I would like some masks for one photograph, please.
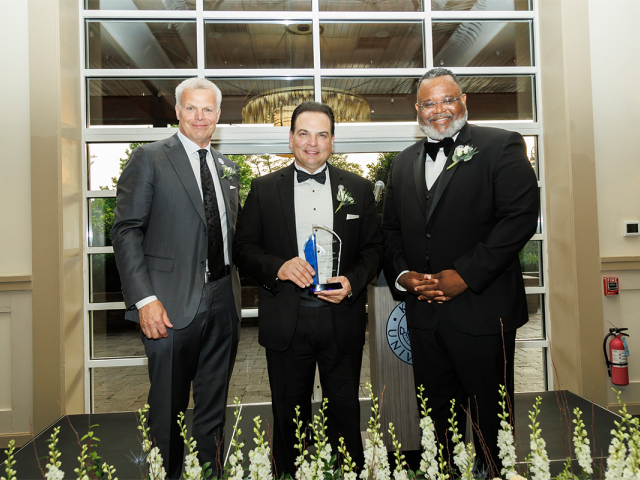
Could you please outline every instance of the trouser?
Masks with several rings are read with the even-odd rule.
[[[188,326],[179,330],[167,329],[168,337],[155,340],[142,337],[148,359],[149,376],[151,385],[148,400],[150,406],[149,421],[151,441],[160,449],[168,479],[179,479],[184,461],[184,444],[177,422],[178,412],[185,412],[188,406],[191,384],[193,384],[194,407],[192,431],[188,434],[196,440],[200,466],[209,461],[214,477],[222,470],[224,439],[224,424],[229,383],[237,351],[238,339],[238,321],[232,293],[231,275],[219,280],[204,284],[202,296],[196,316]]]
[[[327,418],[327,431],[333,454],[338,454],[339,437],[343,436],[347,450],[360,468],[364,460],[360,430],[359,383],[362,358],[362,349],[350,354],[343,353],[338,348],[333,331],[331,306],[314,308],[300,307],[296,331],[291,344],[285,352],[278,352],[267,349],[268,370],[272,396],[272,407],[274,420],[273,445],[274,468],[278,478],[287,472],[295,479],[295,462],[298,452],[295,448],[296,443],[295,406],[300,406],[300,417],[305,423],[311,419],[311,400],[317,362],[323,396],[328,399]]]

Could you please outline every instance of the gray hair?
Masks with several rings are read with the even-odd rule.
[[[217,110],[220,110],[222,95],[220,89],[212,82],[206,79],[199,77],[194,77],[183,81],[177,86],[175,91],[176,103],[179,109],[182,105],[182,94],[185,89],[191,91],[200,89],[213,91],[215,96]]]
[[[461,93],[464,93],[461,85],[457,77],[453,72],[448,69],[442,68],[433,68],[426,72],[420,79],[418,83],[418,89],[419,89],[423,81],[443,76],[450,76],[457,85],[459,86]]]

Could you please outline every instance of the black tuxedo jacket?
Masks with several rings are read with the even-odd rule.
[[[460,332],[473,335],[500,334],[502,321],[505,332],[512,331],[526,323],[528,319],[524,287],[518,254],[536,230],[539,207],[539,193],[535,174],[527,158],[524,140],[519,133],[467,124],[460,131],[440,177],[429,212],[427,208],[423,139],[396,156],[391,167],[386,191],[382,227],[385,245],[385,271],[390,285],[394,285],[399,274],[405,270],[432,273],[454,268],[470,288],[459,296],[442,304],[419,301],[412,295],[406,295],[406,311],[408,324],[415,328],[431,328],[441,319],[446,319]],[[471,145],[479,151],[472,159],[447,169],[451,165],[455,147],[461,145]]]
[[[189,325],[195,316],[202,296],[208,247],[204,206],[193,169],[179,137],[175,134],[167,139],[140,146],[134,150],[118,181],[117,200],[112,238],[117,267],[120,275],[126,310],[125,319],[138,322],[138,313],[135,303],[153,294],[161,301],[174,328],[183,328]],[[226,209],[229,254],[232,255],[232,243],[239,206],[239,176],[223,179],[223,165],[237,169],[237,165],[211,147],[216,169],[211,173],[219,176]],[[237,315],[241,320],[241,301],[239,275],[232,265],[233,292]]]
[[[243,273],[259,281],[259,341],[262,346],[275,351],[284,351],[289,347],[296,329],[301,290],[293,282],[277,280],[277,273],[285,262],[298,255],[295,215],[294,192],[294,168],[292,164],[283,169],[253,180],[250,192],[239,217],[234,244],[234,262]],[[332,307],[334,335],[339,347],[344,353],[350,353],[362,348],[365,338],[365,293],[367,286],[382,266],[382,237],[370,182],[355,174],[328,165],[328,173],[330,177],[334,211],[340,206],[337,198],[338,186],[342,184],[355,200],[355,205],[343,206],[334,214],[333,229],[342,240],[342,249],[339,274],[347,277],[351,285],[353,296]]]

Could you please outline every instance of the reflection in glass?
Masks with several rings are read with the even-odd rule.
[[[92,10],[196,10],[196,0],[85,0],[85,5],[87,9]]]
[[[88,78],[87,83],[88,107],[88,126],[142,126],[165,127],[177,124],[175,109],[175,88],[184,79],[148,78],[144,79],[96,78]]]
[[[439,21],[433,23],[432,30],[434,61],[434,65],[446,67],[490,67],[513,66],[532,66],[532,47],[531,21],[487,21],[461,22],[457,21],[445,22]]]
[[[147,68],[151,69],[174,68],[197,68],[196,22],[134,21],[87,21],[86,33],[88,50],[87,57],[87,67],[102,69],[126,69]]]
[[[220,89],[222,93],[222,110],[219,124],[270,124],[278,126],[290,126],[290,118],[296,106],[305,101],[314,99],[313,78],[291,78],[287,79],[269,78],[210,78]]]
[[[126,357],[145,357],[144,345],[141,340],[140,324],[124,319],[125,310],[99,310],[101,311],[90,311],[92,340],[91,343],[91,359],[105,358]]]
[[[525,286],[543,286],[542,265],[542,241],[536,240],[530,240],[519,254],[519,259],[522,272],[524,276]]]
[[[467,94],[467,106],[470,121],[535,120],[534,96],[533,91],[534,77],[529,75],[519,76],[458,76],[463,92]]]
[[[312,7],[312,0],[204,0],[204,10],[227,11],[310,11]]]
[[[514,367],[515,373],[514,377],[515,385],[515,393],[533,392],[546,391],[546,348],[515,348],[515,358]]]
[[[92,368],[92,399],[93,413],[102,413],[136,411],[144,407],[147,402],[150,384],[148,366],[128,366],[126,367],[110,367]]]
[[[109,254],[93,254],[89,255],[89,303],[120,302],[124,301],[121,289],[121,284],[115,261],[115,255],[111,253]]]
[[[111,246],[111,230],[113,226],[116,201],[116,197],[109,197],[107,198],[97,198],[89,199],[89,221],[88,246],[92,247]]]
[[[357,78],[350,77],[346,78],[322,78],[322,101],[333,108],[337,123],[360,122],[395,122],[406,121],[415,122],[416,115],[415,106],[415,98],[418,79],[407,77],[385,77],[381,78],[371,77]]]
[[[485,11],[510,11],[531,10],[531,0],[431,0],[431,10],[436,11],[462,10]]]
[[[414,0],[378,0],[374,1],[352,0],[319,0],[319,7],[320,11],[407,11],[411,12],[422,11],[422,2]]]
[[[527,156],[535,172],[539,181],[539,159],[537,147],[537,136],[523,136],[525,141],[527,150]]]
[[[245,69],[268,68],[313,68],[312,24],[308,22],[298,22],[287,25],[282,23],[245,23],[225,21],[226,22],[206,22],[205,27],[206,51],[206,68],[240,68]]]
[[[321,23],[321,68],[424,68],[423,47],[423,22],[402,22],[400,23]]]

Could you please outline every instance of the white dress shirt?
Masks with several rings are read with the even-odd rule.
[[[443,148],[440,148],[434,162],[429,155],[425,153],[425,180],[428,191],[431,188],[442,172],[447,160],[447,155],[445,155]],[[396,288],[400,291],[407,291],[398,283],[398,279],[410,270],[405,270],[400,273],[397,278],[395,284]],[[427,141],[431,143],[436,143],[439,141],[427,137]],[[455,142],[459,133],[458,131],[452,138],[454,142]]]
[[[297,171],[302,170],[310,172],[294,163],[296,172],[294,180],[294,196],[296,231],[299,257],[305,259],[304,246],[312,231],[312,225],[322,225],[333,230],[333,206],[330,177],[326,165],[313,173],[326,172],[326,179],[325,184],[321,184],[311,179],[299,183],[297,179]],[[319,276],[320,283],[326,283],[326,278],[331,278],[331,271],[325,272],[320,269]],[[325,255],[332,255],[332,251],[326,251]],[[322,232],[318,231],[319,239]]]
[[[215,161],[210,148],[208,146],[206,161],[212,176],[215,187],[222,231],[225,264],[230,266],[230,261],[227,241],[228,235],[226,213],[226,209],[220,179],[217,173],[217,169],[214,163]],[[189,139],[179,131],[178,136],[187,154],[199,189],[201,198],[203,197],[202,190],[200,168],[200,157],[198,152],[201,148]],[[136,303],[136,307],[139,309],[158,298],[154,295],[145,298]]]

